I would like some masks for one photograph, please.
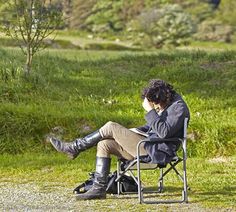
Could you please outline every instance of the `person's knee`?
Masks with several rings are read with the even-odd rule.
[[[100,141],[97,145],[97,150],[100,151],[110,153],[111,145],[110,146],[111,142],[108,141],[110,140],[104,140]]]
[[[116,128],[119,124],[115,122],[111,121],[108,121],[104,126],[105,128],[111,130]]]
[[[110,121],[108,121],[104,126],[100,128],[100,131],[99,131],[103,138],[114,138],[114,133],[119,129],[120,129],[121,124],[120,126],[118,123]]]
[[[106,127],[110,128],[114,127],[117,123],[112,121],[108,121],[105,125]]]

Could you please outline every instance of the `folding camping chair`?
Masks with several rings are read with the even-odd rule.
[[[165,171],[164,168],[166,167],[163,167],[158,164],[154,164],[146,163],[142,161],[142,156],[140,156],[140,147],[142,143],[147,142],[151,142],[147,140],[141,140],[137,145],[137,158],[131,161],[124,163],[120,160],[118,160],[117,165],[117,180],[116,178],[117,184],[118,194],[126,194],[122,190],[122,188],[120,180],[122,176],[128,173],[133,177],[138,186],[138,193],[139,203],[155,204],[162,203],[179,203],[188,202],[188,197],[187,192],[188,188],[187,181],[186,165],[187,155],[187,132],[188,118],[184,118],[184,127],[183,138],[159,139],[157,141],[167,141],[179,140],[181,143],[180,149],[183,151],[181,156],[176,155],[167,165]],[[164,186],[164,178],[170,171],[174,171],[174,172],[182,182],[182,199],[178,200],[174,199],[151,201],[144,200],[144,193],[162,193]],[[160,176],[158,180],[158,189],[155,191],[150,191],[148,192],[144,191],[144,186],[140,183],[142,182],[141,177],[141,170],[153,170],[156,169],[160,169]],[[182,174],[178,171],[176,166],[180,163],[182,163]],[[137,177],[136,179],[134,171],[137,171]]]

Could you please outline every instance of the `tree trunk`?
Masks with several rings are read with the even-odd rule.
[[[31,71],[32,61],[33,56],[32,51],[30,47],[27,47],[27,57],[24,72],[25,70],[25,76],[28,77],[29,76]]]

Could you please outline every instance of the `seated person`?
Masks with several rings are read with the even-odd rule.
[[[90,199],[105,199],[106,197],[107,178],[110,172],[111,153],[119,158],[123,158],[127,160],[133,160],[136,156],[136,147],[138,143],[146,137],[135,132],[117,123],[109,121],[106,124],[96,131],[82,138],[78,138],[69,143],[61,141],[53,137],[48,137],[48,140],[57,151],[67,154],[72,159],[76,158],[81,152],[86,150],[93,146],[97,145],[96,164],[95,180],[91,189],[85,193],[81,194],[77,194],[76,198],[85,200]],[[147,123],[145,126],[137,128],[145,132],[146,132],[149,138],[166,138],[183,137],[184,118],[190,116],[189,110],[186,104],[179,94],[177,94],[171,85],[160,79],[152,79],[147,87],[143,89],[142,96],[144,100],[142,105],[146,112],[145,118]],[[169,162],[174,155],[180,144],[173,141],[174,142],[155,142],[142,144],[140,152],[143,156],[148,154],[149,162],[165,164]]]

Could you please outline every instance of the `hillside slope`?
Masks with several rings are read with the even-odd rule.
[[[60,50],[53,50],[43,53],[35,58],[34,71],[28,80],[23,79],[20,73],[20,66],[24,60],[19,52],[14,49],[0,49],[0,57],[5,59],[0,61],[0,135],[0,152],[17,153],[27,151],[49,151],[44,142],[44,135],[50,132],[52,128],[56,127],[57,131],[64,139],[69,140],[83,135],[94,130],[111,120],[121,123],[128,127],[132,127],[144,124],[144,112],[141,106],[140,91],[150,78],[161,78],[173,84],[177,91],[183,95],[191,110],[191,120],[189,130],[189,155],[207,156],[224,155],[233,155],[236,144],[236,101],[235,97],[236,83],[236,68],[235,53],[230,51],[211,53],[201,51],[141,52],[133,52]]]

